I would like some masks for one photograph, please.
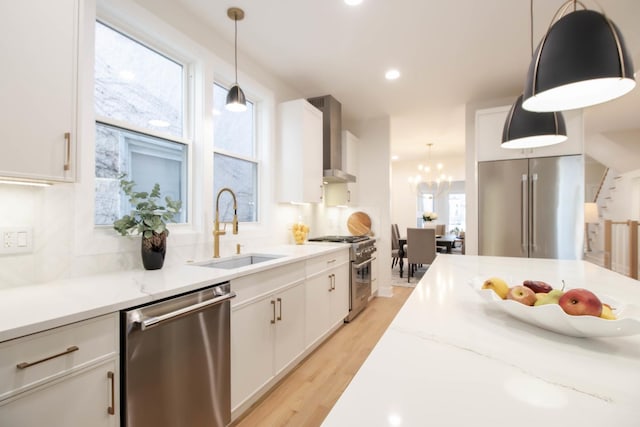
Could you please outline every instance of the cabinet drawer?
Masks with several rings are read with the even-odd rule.
[[[10,396],[59,377],[74,370],[113,356],[118,353],[118,317],[117,313],[95,318],[8,341],[0,344],[0,401]]]
[[[266,295],[297,282],[303,281],[305,277],[305,266],[303,261],[294,263],[262,271],[258,273],[242,276],[231,280],[231,289],[238,295],[230,301],[232,308],[237,306],[248,300],[258,297]]]
[[[333,268],[349,261],[349,251],[346,247],[345,250],[338,251],[308,259],[306,262],[306,276],[308,277],[328,269]]]

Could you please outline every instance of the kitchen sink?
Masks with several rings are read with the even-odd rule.
[[[265,262],[284,257],[284,255],[270,254],[255,254],[236,255],[224,258],[220,258],[192,264],[193,265],[212,268],[231,269],[239,268]]]

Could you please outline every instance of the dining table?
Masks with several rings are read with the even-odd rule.
[[[450,254],[455,244],[455,242],[459,240],[455,234],[451,233],[450,234],[440,235],[436,235],[436,247],[441,247],[445,249],[446,253]],[[400,278],[404,277],[403,276],[403,271],[404,263],[403,258],[406,256],[404,251],[404,247],[407,243],[407,237],[399,237],[399,247],[398,251],[399,263],[399,270]]]

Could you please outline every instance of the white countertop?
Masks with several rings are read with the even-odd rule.
[[[240,276],[257,272],[305,259],[316,255],[345,249],[349,245],[324,243],[302,245],[284,245],[253,252],[284,255],[280,258],[245,267],[226,270],[185,264],[181,266],[165,268],[151,271],[139,270],[61,280],[41,284],[4,289],[0,290],[0,342],[52,328],[113,312],[229,280]]]
[[[640,335],[610,338],[574,338],[547,331],[520,321],[488,304],[468,284],[472,278],[497,276],[546,281],[556,286],[564,278],[568,288],[583,287],[625,303],[640,305],[640,282],[583,261],[567,261],[450,255],[439,255],[323,423],[324,427],[342,427],[347,425],[404,427],[423,426],[501,426],[536,427],[597,426],[640,427]]]

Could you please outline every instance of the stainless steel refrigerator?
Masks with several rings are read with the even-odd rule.
[[[583,218],[584,190],[584,174],[583,157],[579,155],[567,156],[523,159],[483,162],[478,163],[478,254],[483,255],[561,259],[581,259],[583,250],[584,228]]]

